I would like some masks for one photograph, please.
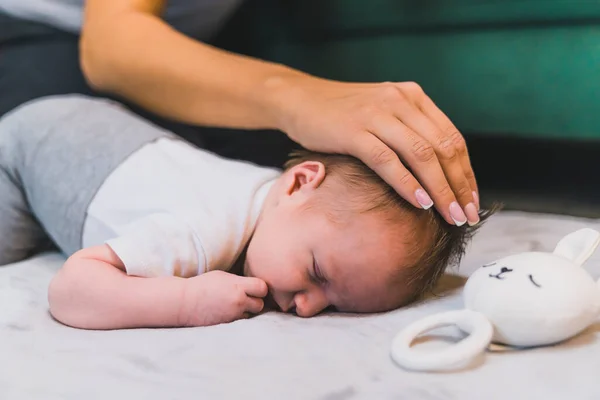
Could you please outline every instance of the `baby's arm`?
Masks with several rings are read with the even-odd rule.
[[[123,263],[107,244],[82,250],[71,256],[51,282],[49,289],[50,312],[59,321],[70,326],[86,329],[113,329],[147,327],[201,326],[229,322],[262,310],[263,305],[262,298],[267,294],[267,287],[264,282],[255,278],[242,277],[220,271],[209,272],[189,279],[172,276],[145,278],[127,275]]]
[[[68,325],[89,329],[108,329],[150,326],[176,326],[180,325],[185,279],[177,277],[159,277],[151,279],[129,276],[125,273],[123,263],[108,245],[104,245],[81,250],[70,257],[52,281],[49,288],[50,311],[55,318]]]

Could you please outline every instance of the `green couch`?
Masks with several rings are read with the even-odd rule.
[[[519,137],[600,140],[600,1],[552,0],[506,0],[502,1],[448,0],[264,0],[252,2],[244,9],[244,39],[245,51],[259,57],[282,62],[321,76],[344,80],[371,81],[417,81],[464,133],[511,135]]]

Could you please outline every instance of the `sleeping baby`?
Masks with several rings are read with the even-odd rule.
[[[144,120],[114,102],[77,96],[56,96],[29,102],[0,119],[0,265],[16,262],[55,246],[69,257],[49,285],[50,312],[60,323],[86,329],[204,326],[225,323],[260,313],[266,306],[309,318],[329,308],[345,312],[381,312],[408,305],[430,291],[447,266],[458,262],[478,225],[448,225],[436,211],[413,208],[363,163],[352,157],[303,151],[293,154],[282,170],[226,159],[201,149]],[[482,221],[488,214],[479,212]]]

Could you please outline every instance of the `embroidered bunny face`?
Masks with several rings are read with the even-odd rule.
[[[566,236],[560,240],[553,252],[527,252],[508,256],[481,266],[468,279],[463,292],[465,309],[435,314],[414,322],[397,334],[392,345],[392,357],[400,366],[415,370],[443,370],[460,364],[483,352],[491,341],[517,347],[540,346],[556,343],[570,338],[579,333],[594,322],[600,312],[600,287],[582,266],[600,244],[600,233],[591,229],[581,229]],[[412,350],[411,343],[418,335],[431,329],[446,325],[456,325],[469,335],[458,343],[442,351],[431,353]]]
[[[467,282],[463,292],[465,308],[483,313],[495,327],[493,341],[519,346],[530,346],[552,343],[575,334],[590,324],[599,312],[600,293],[596,284],[589,274],[580,266],[564,257],[549,253],[531,252],[506,257],[481,267],[473,273]]]

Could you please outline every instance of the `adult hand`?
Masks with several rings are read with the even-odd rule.
[[[311,77],[302,77],[294,84],[283,114],[281,125],[290,138],[306,148],[315,151],[346,154],[357,157],[376,172],[404,198],[416,207],[427,209],[434,205],[448,223],[462,225],[468,221],[470,225],[478,222],[479,199],[477,185],[463,136],[449,119],[424,92],[418,84],[412,82],[392,83],[348,83],[329,81]]]

